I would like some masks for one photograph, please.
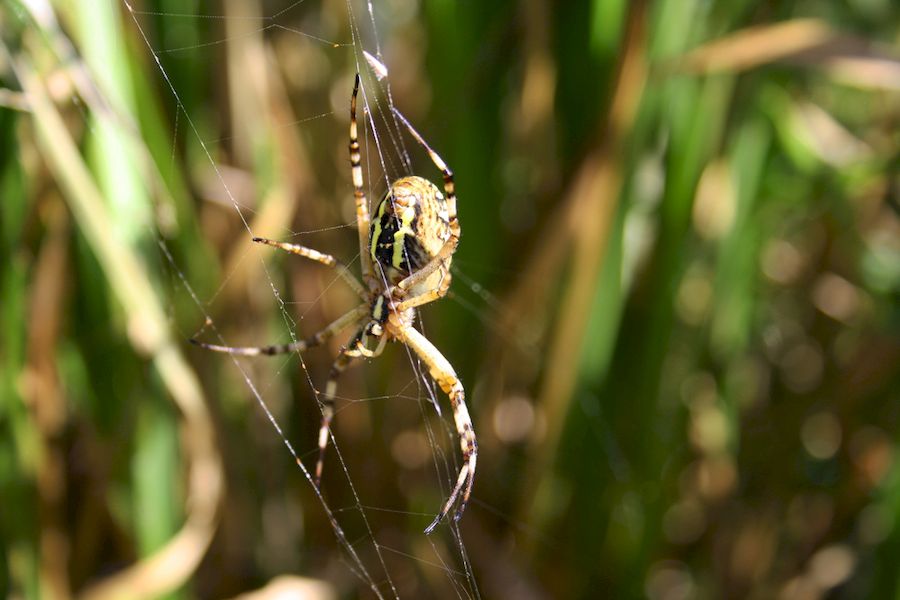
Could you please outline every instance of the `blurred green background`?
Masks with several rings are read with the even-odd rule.
[[[900,335],[900,6],[889,0],[579,2],[406,0],[345,1],[6,0],[0,8],[0,586],[9,598],[226,598],[257,589],[256,596],[482,598],[900,598]],[[412,172],[440,180],[426,155],[386,117],[393,101],[455,170],[462,230],[451,297],[422,309],[423,329],[456,368],[466,388],[480,446],[474,499],[456,530],[445,525],[429,538],[421,533],[447,492],[458,450],[445,397],[431,391],[401,346],[346,372],[328,459],[321,503],[256,399],[264,400],[305,465],[314,465],[319,412],[314,401],[340,343],[299,356],[238,361],[189,346],[190,337],[241,345],[285,342],[311,333],[352,307],[353,296],[330,271],[251,243],[252,234],[301,243],[359,264],[346,151],[349,93],[359,68],[370,115],[364,145],[369,199],[384,193],[386,179]],[[374,76],[363,50],[387,65],[389,80]],[[437,397],[444,419],[427,402]]]

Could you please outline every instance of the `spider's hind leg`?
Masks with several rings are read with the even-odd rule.
[[[333,363],[329,375],[324,394],[320,395],[322,414],[318,438],[318,445],[319,451],[315,469],[314,481],[317,488],[320,487],[321,477],[323,470],[325,454],[329,438],[331,422],[334,416],[335,398],[338,379],[353,359],[358,355],[353,352],[353,342],[347,347],[343,348]]]

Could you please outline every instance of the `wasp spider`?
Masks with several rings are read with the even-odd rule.
[[[303,351],[319,345],[346,328],[357,326],[357,332],[334,360],[324,394],[319,396],[323,415],[319,432],[319,453],[315,471],[315,483],[319,486],[331,422],[334,415],[334,401],[338,378],[354,358],[379,356],[388,341],[396,340],[406,345],[427,365],[431,376],[450,398],[461,446],[463,462],[453,490],[438,514],[424,532],[430,533],[459,499],[455,519],[460,518],[470,497],[476,468],[477,444],[462,385],[451,364],[424,335],[414,328],[415,308],[441,298],[447,293],[451,280],[450,265],[459,240],[460,230],[457,216],[453,174],[441,158],[398,111],[394,112],[442,173],[444,194],[429,180],[414,175],[395,180],[378,205],[373,220],[369,213],[362,172],[356,113],[359,78],[357,74],[351,98],[349,151],[358,225],[362,278],[361,284],[343,263],[331,256],[303,246],[255,237],[252,241],[275,247],[331,267],[361,297],[361,304],[309,338],[289,344],[260,347],[229,347],[190,341],[210,350],[248,356],[273,355]]]

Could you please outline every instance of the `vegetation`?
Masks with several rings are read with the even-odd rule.
[[[900,598],[900,460],[900,79],[900,6],[888,0],[759,3],[675,1],[373,2],[356,1],[183,3],[172,0],[8,0],[0,11],[0,588],[18,598],[227,597],[259,588],[318,597],[651,598]],[[406,114],[455,171],[463,236],[454,261],[453,295],[421,310],[424,330],[456,368],[467,390],[480,446],[474,499],[458,526],[421,534],[444,497],[457,448],[448,406],[399,345],[346,373],[320,497],[284,442],[310,467],[316,462],[317,398],[339,344],[287,357],[234,360],[189,346],[191,337],[242,345],[286,342],[312,333],[353,306],[353,295],[326,268],[251,243],[253,234],[302,243],[358,264],[347,142],[349,94],[358,68],[371,115],[364,147],[371,198],[385,191],[385,179],[413,171],[440,181],[426,155],[387,118],[389,101]],[[391,76],[381,81],[362,51],[381,58]],[[260,399],[284,431],[273,430]]]

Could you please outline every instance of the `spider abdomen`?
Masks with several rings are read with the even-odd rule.
[[[375,212],[370,231],[370,251],[373,262],[381,265],[385,273],[394,283],[423,267],[438,254],[450,236],[449,218],[445,198],[434,184],[422,177],[412,176],[396,180],[380,202]],[[445,262],[449,268],[449,259]]]

